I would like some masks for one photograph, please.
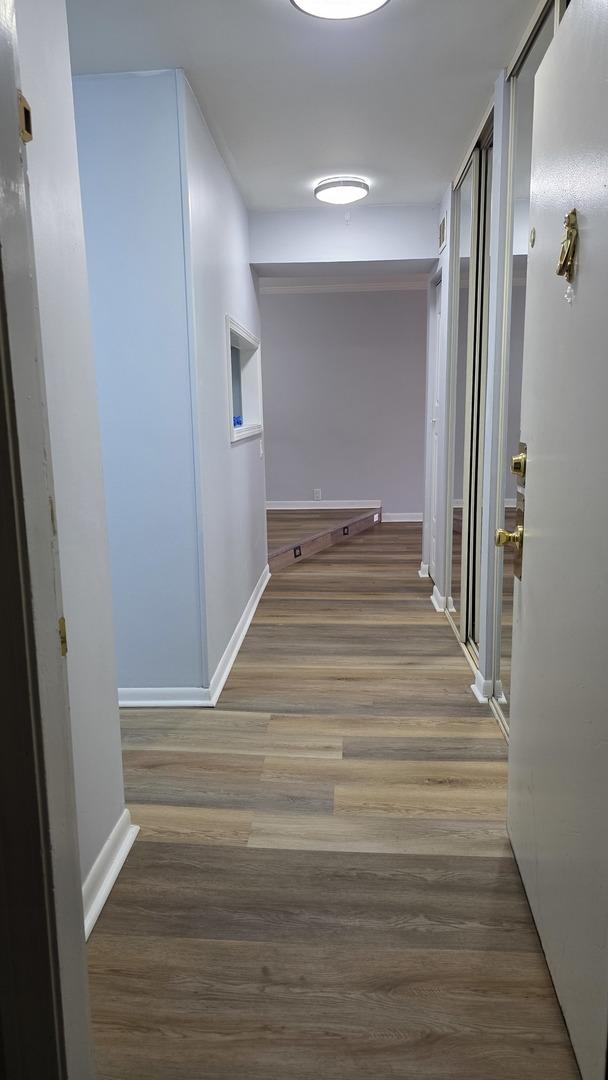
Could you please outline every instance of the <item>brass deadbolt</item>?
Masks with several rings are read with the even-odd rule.
[[[519,551],[523,548],[524,530],[523,525],[519,525],[513,533],[505,529],[499,529],[496,531],[495,542],[497,547],[513,546]]]
[[[527,456],[525,452],[520,454],[513,456],[511,462],[511,471],[515,476],[524,477],[526,473]]]

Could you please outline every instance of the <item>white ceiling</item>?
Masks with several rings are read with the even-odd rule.
[[[203,108],[210,127],[250,209],[287,209],[314,205],[311,188],[321,177],[344,172],[370,178],[372,189],[368,204],[437,203],[454,173],[489,100],[497,73],[511,58],[537,0],[393,0],[379,12],[359,20],[333,22],[304,16],[287,0],[68,0],[73,69],[76,73],[183,67]]]

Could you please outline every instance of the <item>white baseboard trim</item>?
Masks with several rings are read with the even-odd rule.
[[[175,688],[120,688],[118,692],[120,707],[124,709],[133,708],[199,708],[209,703],[209,690],[199,687],[188,688],[179,687]]]
[[[421,562],[420,567],[418,573],[419,578],[426,579],[430,577],[429,569],[429,565]]]
[[[507,744],[509,744],[510,740],[509,720],[505,716],[496,697],[491,697],[489,703],[490,708],[499,726]]]
[[[517,499],[504,499],[504,510],[517,510]],[[462,510],[464,504],[462,499],[455,499],[451,504],[455,510]]]
[[[494,697],[499,705],[507,704],[507,700],[501,680],[496,680],[494,690]]]
[[[212,678],[208,692],[209,696],[209,701],[205,703],[209,708],[215,706],[238,654],[261,598],[271,577],[269,566],[267,564],[256,585]]]
[[[383,522],[416,522],[418,523],[423,521],[423,514],[418,512],[398,513],[389,513],[383,512]]]
[[[119,688],[119,703],[121,708],[211,708],[215,706],[227,679],[262,596],[271,577],[269,566],[266,565],[250,597],[232,636],[211,679],[209,687],[179,688]]]
[[[379,509],[383,506],[381,500],[373,499],[368,500],[329,500],[307,501],[298,500],[292,501],[267,501],[266,506],[267,510],[326,510],[353,509],[353,510],[370,508],[371,509]]]
[[[505,500],[504,507],[507,509],[513,509],[517,507],[517,500],[510,498]],[[453,508],[458,509],[462,509],[464,504],[463,503],[463,498],[459,499],[454,499],[452,504]]]
[[[493,682],[484,678],[481,672],[477,669],[475,676],[475,682],[470,686],[474,696],[480,704],[487,704],[493,692]]]
[[[446,598],[440,594],[436,585],[435,585],[430,599],[433,606],[438,613],[443,613],[446,609]]]
[[[124,864],[139,831],[139,827],[132,824],[129,810],[125,808],[92,867],[82,887],[84,915],[85,938],[88,939]]]

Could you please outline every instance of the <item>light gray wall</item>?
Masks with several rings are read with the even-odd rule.
[[[381,499],[386,513],[423,513],[424,498],[424,443],[427,317],[427,291],[420,291],[295,294],[267,293],[261,294],[263,370],[268,498],[275,501],[311,500],[314,488],[321,488],[324,500]]]
[[[226,315],[230,315],[243,327],[259,337],[260,321],[256,293],[249,261],[248,219],[244,204],[210,134],[193,93],[185,78],[180,75],[179,85],[189,197],[189,241],[200,430],[200,471],[202,484],[203,536],[207,640],[209,675],[213,675],[257,583],[267,565],[265,472],[260,436],[234,444],[230,442],[230,418]]]
[[[203,686],[203,651],[196,508],[180,152],[175,71],[78,77],[74,81],[78,142],[92,304],[117,633],[118,675],[120,688]]]
[[[75,82],[88,259],[90,267],[118,640],[120,687],[126,690],[181,690],[208,687],[266,564],[265,481],[260,439],[230,444],[226,314],[258,335],[259,313],[249,260],[247,212],[215,144],[183,73],[174,70],[79,77]]]
[[[33,110],[35,137],[26,150],[42,338],[42,359],[46,387],[55,490],[59,556],[69,649],[67,659],[81,870],[83,882],[122,814],[124,803],[107,535],[86,265],[65,9],[64,0],[19,0],[16,9],[22,84]]]
[[[251,262],[257,264],[434,259],[437,253],[437,208],[432,206],[354,206],[350,208],[317,205],[308,210],[276,211],[270,212],[254,211],[249,216],[250,228]]]

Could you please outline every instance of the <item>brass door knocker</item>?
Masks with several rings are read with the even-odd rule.
[[[559,260],[556,272],[557,275],[565,277],[570,284],[575,276],[575,263],[578,247],[578,239],[579,235],[577,213],[576,209],[572,209],[566,216],[564,220],[565,231],[562,241]]]

